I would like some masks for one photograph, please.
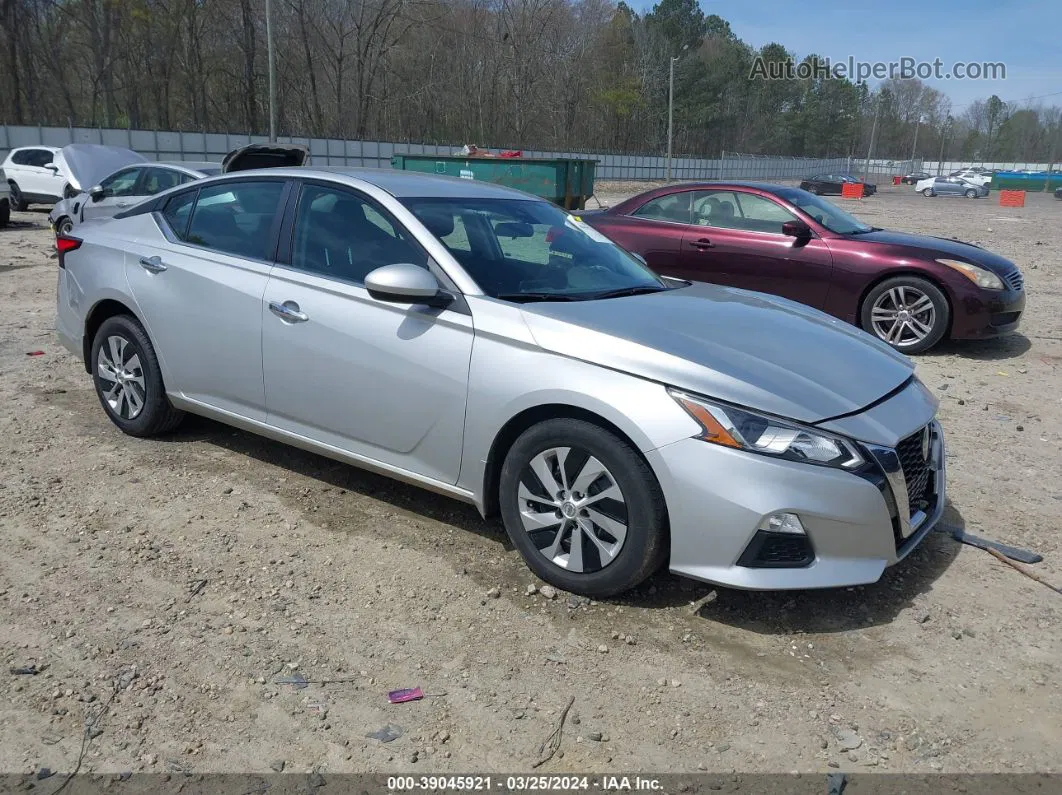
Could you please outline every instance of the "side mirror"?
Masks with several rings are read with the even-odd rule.
[[[59,167],[54,163],[48,163],[43,167],[51,171],[54,173],[58,173]]]
[[[93,201],[99,201],[104,198],[105,192],[102,186],[96,185],[89,189],[89,194]]]
[[[800,239],[810,238],[812,235],[812,230],[805,222],[798,220],[791,220],[783,223],[782,228],[782,233],[787,236],[791,236]]]
[[[371,297],[380,301],[397,303],[420,304],[436,307],[445,307],[453,301],[454,297],[441,289],[436,277],[426,269],[410,263],[399,263],[378,268],[370,272],[365,278],[364,284]]]

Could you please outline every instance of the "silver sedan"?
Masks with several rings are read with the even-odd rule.
[[[665,562],[673,572],[710,582],[751,589],[816,588],[872,582],[911,551],[940,518],[945,502],[944,452],[936,401],[915,376],[912,362],[872,336],[806,306],[763,294],[660,277],[574,216],[536,197],[489,184],[385,170],[281,168],[208,178],[168,191],[105,223],[88,222],[59,239],[58,330],[62,342],[84,362],[106,415],[126,434],[146,438],[174,430],[186,412],[200,414],[472,503],[486,516],[499,511],[510,539],[538,577],[564,590],[601,598],[633,588]]]

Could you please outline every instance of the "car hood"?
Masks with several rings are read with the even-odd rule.
[[[816,310],[779,297],[707,284],[695,285],[641,296],[588,301],[535,303],[522,306],[524,318],[537,345],[552,352],[629,373],[695,393],[811,424],[860,410],[900,387],[913,375],[913,362],[868,334]]]
[[[137,162],[147,162],[145,157],[127,148],[93,144],[70,144],[60,150],[61,159],[69,183],[79,191],[86,191],[105,177],[125,166]]]
[[[1017,270],[1017,266],[1009,260],[977,245],[955,239],[906,233],[886,230],[875,230],[867,233],[851,236],[852,240],[896,246],[900,246],[918,250],[921,256],[929,254],[936,258],[949,258],[958,259],[983,266],[1000,276],[1004,276]]]
[[[222,161],[222,173],[255,169],[277,167],[296,167],[310,164],[310,151],[305,145],[290,143],[259,143],[245,146],[229,152]]]

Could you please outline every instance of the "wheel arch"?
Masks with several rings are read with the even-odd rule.
[[[909,267],[890,270],[871,281],[864,288],[861,293],[857,304],[856,315],[858,327],[869,333],[873,333],[862,327],[862,314],[865,303],[871,291],[880,284],[889,279],[899,277],[907,277],[918,278],[928,282],[939,289],[944,296],[948,307],[948,322],[944,337],[946,339],[950,337],[955,314],[955,302],[950,290],[942,280],[925,271]]]
[[[83,360],[86,372],[92,373],[91,358],[92,344],[96,334],[102,324],[109,318],[121,315],[128,315],[134,318],[147,333],[146,326],[140,316],[132,307],[132,303],[111,297],[100,299],[86,314],[82,345]]]
[[[585,421],[613,434],[628,445],[635,454],[653,471],[641,448],[622,428],[603,416],[589,409],[566,403],[546,403],[523,409],[508,420],[495,435],[490,447],[483,471],[482,494],[483,516],[488,517],[499,513],[498,492],[502,465],[507,454],[520,435],[536,424],[553,419],[573,419]]]

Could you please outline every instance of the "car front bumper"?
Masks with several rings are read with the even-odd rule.
[[[1026,297],[1024,289],[1017,290],[989,291],[976,288],[968,288],[963,295],[956,296],[951,333],[952,339],[987,339],[1011,333],[1018,328],[1026,303]]]
[[[697,579],[731,587],[754,590],[809,589],[857,585],[878,581],[885,568],[905,558],[941,519],[945,504],[944,440],[938,422],[928,422],[928,457],[921,474],[925,481],[921,502],[912,505],[904,475],[903,461],[909,461],[914,433],[895,446],[863,445],[870,465],[860,474],[812,465],[790,462],[721,447],[696,439],[682,440],[646,454],[658,476],[667,502],[671,531],[670,571]],[[788,541],[758,530],[765,518],[776,512],[796,513],[804,527],[808,552],[804,559],[788,552],[800,547],[792,535]],[[785,560],[757,557],[772,543]]]

